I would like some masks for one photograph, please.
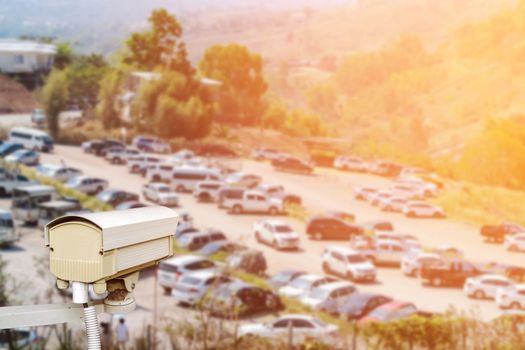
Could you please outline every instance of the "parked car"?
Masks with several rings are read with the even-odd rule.
[[[226,240],[221,240],[215,241],[210,242],[201,248],[198,252],[201,255],[206,256],[210,256],[222,252],[227,254],[231,254],[240,251],[249,249],[244,245],[240,244]]]
[[[218,195],[218,201],[219,208],[232,208],[232,202],[239,200],[242,200],[244,193],[246,190],[242,188],[230,187],[224,187],[219,190]]]
[[[259,337],[281,342],[284,339],[288,339],[291,330],[293,344],[302,344],[308,340],[315,340],[324,344],[333,344],[336,340],[338,336],[338,327],[334,325],[326,323],[310,315],[294,314],[281,316],[272,322],[264,323],[251,323],[240,325],[238,333],[240,337]]]
[[[225,185],[231,187],[236,186],[253,189],[261,183],[262,179],[259,175],[245,173],[241,172],[237,172],[230,175],[226,177],[224,181]]]
[[[442,259],[449,260],[454,260],[463,259],[464,255],[463,251],[460,249],[451,245],[443,244],[432,249],[431,252],[439,255]]]
[[[163,162],[158,162],[160,163],[151,164],[147,166],[143,172],[145,173],[145,178],[150,182],[161,182],[170,183],[174,173],[175,165]]]
[[[507,250],[515,252],[520,251],[525,251],[525,233],[517,233],[519,234],[514,234],[506,235],[504,239],[504,246]]]
[[[132,141],[133,146],[139,150],[144,152],[157,153],[161,153],[166,154],[170,152],[170,146],[166,143],[157,138],[148,136],[136,136]]]
[[[66,182],[75,177],[83,175],[82,171],[76,168],[66,166],[50,164],[42,164],[36,167],[36,171],[42,175],[53,179],[62,182]]]
[[[442,218],[446,217],[445,211],[441,208],[424,202],[410,202],[403,208],[403,213],[408,217],[427,217]]]
[[[378,206],[381,200],[392,198],[394,194],[391,191],[387,190],[380,190],[375,193],[370,195],[368,199],[369,203],[373,206]]]
[[[32,112],[31,117],[31,121],[34,126],[39,128],[43,128],[46,124],[47,123],[47,119],[45,113],[42,109],[34,109]]]
[[[409,250],[406,248],[399,242],[395,240],[390,240],[377,240],[373,246],[366,244],[362,245],[358,242],[352,246],[353,248],[364,256],[364,257],[375,265],[389,265],[400,266],[402,258]]]
[[[362,200],[369,201],[369,200],[372,196],[373,195],[378,192],[378,189],[373,187],[354,187],[353,191],[354,193],[354,198],[357,200]]]
[[[504,276],[499,275],[487,274],[474,277],[470,277],[466,279],[463,289],[465,293],[469,298],[482,299],[495,299],[496,295],[498,289],[502,288],[506,289],[511,287],[515,284],[511,280]]]
[[[169,185],[162,183],[158,183],[155,182],[142,185],[142,194],[144,198],[153,202],[160,205],[169,206],[179,206],[179,197],[175,191],[173,191]]]
[[[179,218],[176,230],[176,234],[177,238],[180,234],[180,233],[187,229],[194,228],[194,223],[193,216],[189,213],[186,211],[181,211],[177,214],[179,214]]]
[[[36,330],[29,327],[19,327],[21,328],[9,329],[4,329],[0,331],[0,349],[4,350],[11,349],[43,349],[47,340],[40,338]],[[9,343],[11,339],[11,344]]]
[[[272,160],[272,165],[276,170],[283,171],[289,171],[310,174],[314,171],[314,167],[309,163],[303,160],[296,158],[285,156],[283,157],[279,157]]]
[[[10,154],[5,158],[6,162],[10,163],[19,164],[30,166],[38,165],[40,157],[38,152],[30,150],[20,149]]]
[[[333,216],[318,216],[309,220],[306,228],[306,232],[310,239],[320,240],[325,239],[333,239],[348,240],[355,236],[363,235],[364,231],[361,226],[349,223]]]
[[[407,198],[402,197],[390,196],[390,197],[379,199],[378,207],[383,211],[401,213],[409,201]]]
[[[438,263],[442,261],[442,258],[438,254],[432,253],[428,253],[421,251],[406,254],[402,259],[401,264],[401,269],[403,273],[407,276],[418,277],[421,269],[423,265]]]
[[[237,318],[266,313],[272,313],[284,310],[284,305],[279,296],[269,290],[255,286],[239,281],[234,281],[230,283],[223,284],[206,298],[204,307],[210,311],[211,315],[218,317],[230,318],[233,317]]]
[[[149,206],[147,204],[137,201],[127,201],[120,204],[115,207],[115,210],[123,210],[139,208],[145,207]]]
[[[329,246],[324,249],[322,257],[322,265],[324,273],[332,273],[353,281],[374,281],[376,277],[376,269],[374,265],[368,261],[358,252],[346,247],[338,246]]]
[[[285,205],[293,204],[301,206],[302,202],[302,198],[298,195],[286,192],[283,186],[279,185],[263,184],[259,184],[255,189],[261,192],[270,197],[275,198],[282,200]]]
[[[218,289],[222,284],[233,282],[233,279],[229,277],[212,270],[204,270],[202,271],[192,272],[181,277],[170,294],[181,304],[193,306],[198,303],[212,290]]]
[[[158,282],[167,294],[171,293],[173,289],[183,276],[200,271],[210,271],[215,272],[218,267],[213,261],[203,257],[195,255],[183,255],[170,258],[161,262],[158,269]]]
[[[280,156],[281,156],[282,153],[274,149],[268,148],[254,148],[251,153],[251,157],[255,159],[260,161],[265,160],[272,160]]]
[[[392,223],[390,221],[382,220],[376,220],[372,221],[364,222],[363,226],[365,233],[372,235],[373,235],[379,232],[390,232],[394,231],[394,227]]]
[[[37,182],[33,180],[28,179],[26,176],[9,172],[4,176],[0,179],[0,197],[4,197],[4,196],[12,194],[13,190],[17,187],[32,184],[36,184]]]
[[[314,274],[306,274],[298,277],[293,280],[289,284],[279,288],[279,294],[283,295],[290,298],[300,298],[308,293],[312,290],[324,284],[332,282],[337,281],[336,279],[332,277],[322,276]]]
[[[323,216],[334,217],[349,223],[351,223],[355,222],[355,216],[354,214],[343,211],[329,210],[331,211],[326,211],[322,214]]]
[[[79,176],[72,178],[66,183],[66,187],[88,194],[96,194],[105,190],[108,186],[108,182],[105,180],[100,178],[88,176]]]
[[[97,199],[114,207],[119,205],[124,202],[135,201],[139,201],[139,196],[136,194],[121,190],[115,189],[107,189],[97,194]]]
[[[95,154],[96,156],[100,156],[105,157],[108,150],[116,147],[119,148],[125,148],[125,144],[122,142],[118,140],[112,139],[101,139],[103,140],[95,141],[91,142],[87,147],[87,152]]]
[[[204,167],[183,166],[174,169],[170,183],[172,188],[173,188],[178,192],[192,192],[195,188],[195,186],[201,182],[211,180],[215,181],[219,181],[220,179],[219,173],[217,169],[204,168]]]
[[[333,166],[334,164],[334,168],[342,170],[353,171],[358,172],[362,172],[366,171],[367,167],[366,163],[361,159],[357,157],[347,156],[338,156],[334,161]]]
[[[355,293],[357,293],[357,289],[351,282],[345,281],[336,281],[321,285],[312,290],[307,294],[300,298],[301,303],[315,310],[320,310],[330,312],[330,310],[337,310],[337,307],[343,303],[346,298]]]
[[[483,225],[480,230],[481,236],[485,238],[486,241],[493,242],[499,242],[503,243],[504,239],[506,235],[510,235],[518,233],[525,233],[525,228],[518,224],[512,223],[503,223],[498,225]]]
[[[146,171],[149,166],[154,165],[161,162],[160,158],[153,156],[141,155],[136,156],[128,157],[127,166],[129,172],[134,173],[138,173],[144,176]]]
[[[202,232],[189,235],[183,235],[178,238],[177,242],[179,246],[183,248],[191,251],[195,251],[201,249],[207,244],[214,241],[221,241],[227,239],[223,232],[216,230],[210,229]]]
[[[295,250],[299,249],[300,240],[299,236],[289,225],[282,221],[278,220],[266,220],[254,223],[253,228],[255,240],[259,243],[264,243],[270,245],[275,249],[290,249]]]
[[[229,267],[241,270],[245,272],[257,275],[264,276],[267,268],[267,263],[265,258],[262,252],[257,250],[248,249],[244,250],[237,251],[228,256],[226,263]]]
[[[506,309],[525,310],[525,284],[520,284],[514,286],[510,288],[503,289],[498,289],[496,293],[496,303],[500,309]]]
[[[409,302],[399,301],[394,300],[387,303],[383,304],[376,308],[358,322],[358,324],[362,325],[368,322],[388,322],[395,321],[413,316],[414,315],[431,316],[427,313],[420,312],[414,304]]]
[[[374,163],[369,166],[368,170],[370,173],[375,174],[380,176],[391,177],[395,177],[399,176],[403,168],[404,167],[400,165],[395,163],[383,161],[379,161]]]
[[[428,182],[420,178],[412,176],[414,177],[407,177],[399,179],[394,182],[397,184],[402,184],[411,186],[415,188],[420,189],[424,197],[428,197],[435,196],[440,188],[436,183]]]
[[[193,191],[193,195],[201,202],[216,202],[218,199],[220,189],[223,187],[223,183],[219,181],[209,180],[211,181],[203,181],[198,183],[195,187]]]
[[[381,294],[371,293],[354,293],[344,300],[344,302],[338,306],[335,312],[331,312],[334,316],[338,316],[343,319],[350,321],[360,319],[366,316],[375,309],[380,306],[392,301],[392,298]]]
[[[463,287],[467,278],[477,276],[485,273],[485,271],[481,270],[472,263],[464,260],[456,260],[452,261],[440,261],[442,262],[421,266],[420,276],[423,284],[429,283],[431,286],[438,287],[446,286]]]
[[[23,145],[17,143],[5,142],[1,145],[0,146],[0,157],[4,157],[4,158],[13,153],[16,151],[21,150],[24,148]]]
[[[18,241],[21,237],[19,230],[15,227],[12,213],[9,211],[0,209],[0,246],[8,246]]]
[[[229,158],[238,156],[235,151],[228,147],[220,144],[215,144],[207,143],[199,146],[195,151],[195,153],[201,156],[210,157],[225,157]]]
[[[268,283],[272,288],[277,289],[289,284],[297,278],[306,274],[307,273],[301,270],[292,269],[288,269],[279,272],[275,274],[268,279]]]
[[[284,212],[283,202],[281,200],[274,198],[270,198],[258,191],[254,191],[250,190],[243,193],[242,199],[230,199],[222,204],[234,214],[241,214],[246,212],[253,213],[266,213],[272,215],[276,215]]]
[[[414,185],[405,183],[400,183],[396,182],[390,185],[389,189],[394,197],[400,197],[412,200],[423,200],[425,197],[425,189],[419,186]]]
[[[142,153],[138,150],[133,148],[127,147],[124,148],[120,147],[113,147],[106,151],[105,158],[113,164],[127,164],[129,158],[131,157],[140,155]]]

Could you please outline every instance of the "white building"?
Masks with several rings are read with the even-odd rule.
[[[38,42],[14,39],[0,39],[0,72],[7,74],[33,73],[43,71],[47,71],[51,69],[53,64],[55,54],[57,50],[55,45],[38,43]]]

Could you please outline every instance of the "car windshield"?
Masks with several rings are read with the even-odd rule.
[[[298,289],[305,290],[309,289],[312,283],[312,281],[307,279],[297,278],[299,279],[295,279],[290,285],[290,286]]]
[[[294,231],[288,226],[286,225],[276,225],[274,229],[276,231],[274,232],[283,233],[289,233]]]
[[[313,299],[322,300],[326,299],[330,293],[331,291],[327,289],[321,288],[315,288],[315,289],[311,291],[311,292],[308,296]]]
[[[387,320],[392,310],[387,308],[380,307],[378,308],[377,308],[370,313],[370,317],[371,317],[378,320]]]
[[[350,263],[360,263],[365,262],[365,260],[361,255],[357,254],[352,254],[354,255],[348,255],[347,257],[347,261]]]
[[[22,149],[15,151],[12,155],[13,157],[20,158],[23,156],[27,153],[27,151],[23,149]]]
[[[170,188],[167,186],[160,186],[157,188],[157,192],[162,193],[168,193],[170,192]]]
[[[68,186],[72,187],[80,185],[82,181],[82,178],[74,178],[70,179],[67,183]]]

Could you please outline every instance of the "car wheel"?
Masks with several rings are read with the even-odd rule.
[[[269,210],[269,214],[272,215],[277,215],[278,211],[277,208],[273,207],[270,207]]]
[[[392,211],[392,207],[390,206],[386,206],[385,211],[390,212]]]
[[[211,198],[209,194],[207,193],[201,193],[199,196],[199,200],[202,202],[207,202],[211,200]]]
[[[375,257],[371,256],[365,256],[365,259],[371,263],[375,265],[376,265],[376,261]]]
[[[98,186],[95,193],[99,193],[99,192],[103,191],[103,189],[100,185],[99,188]]]
[[[0,188],[0,197],[5,197],[7,193],[6,192],[5,188]]]
[[[242,206],[240,205],[234,205],[232,209],[233,213],[237,214],[241,214],[243,210]]]
[[[442,279],[439,277],[434,277],[433,279],[432,277],[431,283],[433,286],[438,287],[442,286]]]
[[[178,185],[176,188],[176,192],[183,192],[184,190],[184,186],[182,185]]]
[[[481,290],[477,290],[473,293],[473,297],[476,299],[485,299],[486,297],[485,293]]]
[[[351,281],[354,281],[355,279],[353,274],[351,273],[353,272],[347,272],[346,276],[346,280],[347,279]]]
[[[160,182],[161,179],[159,175],[154,175],[153,178],[153,182]]]
[[[256,242],[261,243],[262,241],[260,235],[260,233],[258,232],[255,233],[255,238]]]
[[[407,215],[407,217],[414,218],[416,217],[415,213],[413,212],[408,212]]]
[[[132,168],[132,172],[133,172],[135,173],[139,171],[139,166],[137,165],[133,165]]]
[[[313,236],[315,240],[322,240],[324,238],[322,232],[315,232]]]
[[[278,247],[277,241],[273,240],[271,245],[273,249],[278,250],[279,250],[279,245]]]
[[[164,294],[169,295],[171,294],[172,289],[168,287],[163,287],[164,293]]]
[[[419,276],[419,271],[418,269],[414,269],[411,273],[411,276],[415,278],[418,278]]]
[[[512,309],[516,310],[521,309],[521,305],[517,302],[512,302],[510,305],[510,309]]]
[[[518,249],[517,245],[514,244],[509,247],[509,251],[514,252],[518,251]]]

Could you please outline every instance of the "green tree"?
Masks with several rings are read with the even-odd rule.
[[[220,121],[235,123],[239,123],[245,125],[257,125],[260,121],[265,109],[265,105],[262,98],[267,89],[267,84],[264,79],[262,72],[263,64],[260,54],[251,53],[246,47],[235,44],[225,46],[215,45],[207,49],[199,65],[199,70],[202,75],[220,81],[222,84],[219,94],[219,104],[218,117]]]
[[[74,51],[70,43],[66,42],[62,42],[64,43],[58,43],[56,44],[57,50],[56,54],[54,58],[54,67],[58,69],[63,69],[67,66],[73,61],[74,57]]]
[[[100,89],[98,95],[98,102],[96,110],[97,117],[101,120],[104,127],[108,129],[119,126],[121,122],[120,117],[120,110],[118,102],[118,99],[122,83],[122,77],[120,72],[116,70],[111,70],[100,80]]]
[[[69,84],[69,91],[70,101],[75,103],[81,108],[92,108],[96,103],[99,92],[101,80],[108,71],[109,68],[107,63],[102,55],[94,54],[87,56],[79,56],[67,67],[67,76]]]
[[[190,77],[195,72],[187,58],[187,52],[185,44],[181,39],[183,31],[182,27],[174,15],[169,14],[165,9],[159,9],[153,11],[149,19],[152,28],[148,31],[133,33],[126,42],[127,50],[128,51],[124,57],[124,62],[138,69],[150,71],[160,67],[165,70],[175,70]]]
[[[49,130],[52,136],[56,138],[60,132],[59,115],[64,109],[68,100],[69,94],[68,89],[69,87],[66,72],[61,70],[53,69],[47,79],[42,91],[42,104],[45,111]]]

